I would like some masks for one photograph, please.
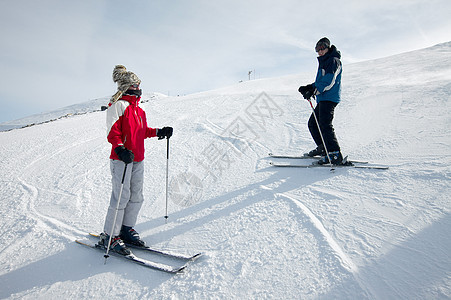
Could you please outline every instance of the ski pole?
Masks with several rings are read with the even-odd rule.
[[[317,125],[320,135],[322,142],[323,143],[326,154],[329,161],[329,164],[332,168],[332,164],[330,160],[329,153],[326,146],[321,130],[316,114],[312,103],[310,98],[309,97],[308,102],[309,102],[311,107],[313,111],[313,115]]]
[[[168,214],[168,175],[169,157],[169,137],[167,137],[167,154],[166,171],[166,200],[165,221],[167,224]]]
[[[124,170],[121,182],[121,186],[117,202],[116,207],[113,223],[110,233],[109,240],[106,252],[104,256],[105,257],[105,261],[104,264],[106,264],[107,259],[109,256],[110,245],[112,240],[113,232],[113,231],[115,227],[117,216],[118,211],[124,184],[125,177],[127,168],[127,164],[126,165],[125,163]]]

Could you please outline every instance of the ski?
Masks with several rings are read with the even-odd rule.
[[[327,164],[323,165],[317,164],[304,165],[300,164],[284,164],[280,163],[270,162],[270,166],[271,165],[275,167],[279,167],[300,168],[314,168],[318,167],[335,168],[347,168],[345,167],[364,169],[373,169],[386,170],[390,168],[388,166],[384,166],[364,165],[333,165]]]
[[[316,156],[312,157],[305,155],[301,156],[291,155],[276,155],[272,153],[269,153],[269,156],[273,158],[277,158],[294,159],[313,159],[317,160],[321,158],[320,156]],[[370,162],[364,161],[352,160],[348,160],[348,162],[362,164],[367,164]]]
[[[186,268],[186,264],[180,267],[175,267],[168,265],[147,260],[139,257],[133,254],[127,255],[122,255],[117,253],[113,251],[108,252],[116,257],[125,259],[138,264],[142,266],[156,270],[165,272],[173,274],[180,273]],[[81,240],[76,240],[75,242],[81,245],[104,252],[105,252],[106,248],[100,245],[87,242],[79,241]]]
[[[146,251],[153,253],[176,259],[191,261],[195,260],[203,254],[199,252],[193,255],[188,255],[177,253],[170,251],[168,251],[157,249],[152,248],[148,246],[144,247],[142,247],[127,243],[125,243],[127,247],[129,247],[135,249]],[[99,234],[89,233],[90,236],[99,238]]]
[[[146,251],[153,253],[176,259],[191,261],[193,261],[200,257],[203,253],[197,253],[193,255],[185,255],[183,254],[166,251],[161,250],[152,248],[148,246],[142,247],[131,244],[125,243],[128,247],[135,249]]]

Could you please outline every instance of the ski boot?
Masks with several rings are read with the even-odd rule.
[[[138,233],[131,227],[130,227],[123,225],[121,229],[121,231],[120,236],[125,243],[133,245],[140,247],[146,247],[146,246],[145,242],[141,239]]]
[[[116,236],[111,238],[110,250],[122,255],[126,256],[131,254],[131,251],[126,247],[124,243],[121,239],[120,236]],[[108,244],[110,237],[109,235],[105,233],[101,233],[100,236],[100,240],[98,244],[106,248]]]
[[[319,160],[318,163],[318,164],[322,165],[332,163],[330,164],[337,165],[341,165],[343,162],[343,157],[340,151],[335,151],[333,152],[329,152],[329,157],[326,155]]]
[[[321,156],[325,156],[326,154],[326,153],[323,146],[321,145],[307,153],[304,154],[304,156],[308,157]]]

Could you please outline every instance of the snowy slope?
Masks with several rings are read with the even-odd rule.
[[[55,110],[37,114],[15,120],[0,123],[0,131],[5,131],[37,125],[58,120],[63,118],[90,113],[101,110],[101,106],[104,106],[109,100],[109,96],[104,98],[100,98],[77,104],[72,105]],[[157,99],[166,97],[165,95],[158,93],[153,93],[151,94],[147,94],[146,101],[148,101],[157,98]]]
[[[238,85],[183,97],[153,98],[141,106],[147,111],[149,125],[154,127],[173,126],[176,134],[171,138],[169,167],[170,177],[169,220],[165,225],[165,192],[166,142],[153,139],[146,140],[146,161],[145,202],[136,228],[149,243],[161,248],[186,253],[203,252],[204,256],[190,266],[185,274],[171,275],[148,269],[111,257],[105,266],[102,254],[75,244],[75,238],[84,238],[86,232],[100,232],[109,200],[110,182],[108,155],[110,149],[105,137],[105,112],[97,112],[60,119],[54,122],[0,133],[2,161],[0,204],[0,299],[98,299],[106,297],[116,299],[449,299],[451,295],[451,259],[450,148],[451,42],[434,47],[378,60],[344,66],[343,83],[343,101],[336,109],[335,128],[344,153],[352,158],[390,165],[388,171],[348,169],[277,169],[269,166],[268,152],[298,154],[313,147],[306,124],[311,108],[297,93],[298,85],[312,82],[315,74],[303,74],[244,82]],[[161,259],[147,254],[149,259]]]

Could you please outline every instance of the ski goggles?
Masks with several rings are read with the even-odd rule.
[[[317,52],[327,49],[328,47],[326,43],[318,43],[315,48],[316,53]]]

